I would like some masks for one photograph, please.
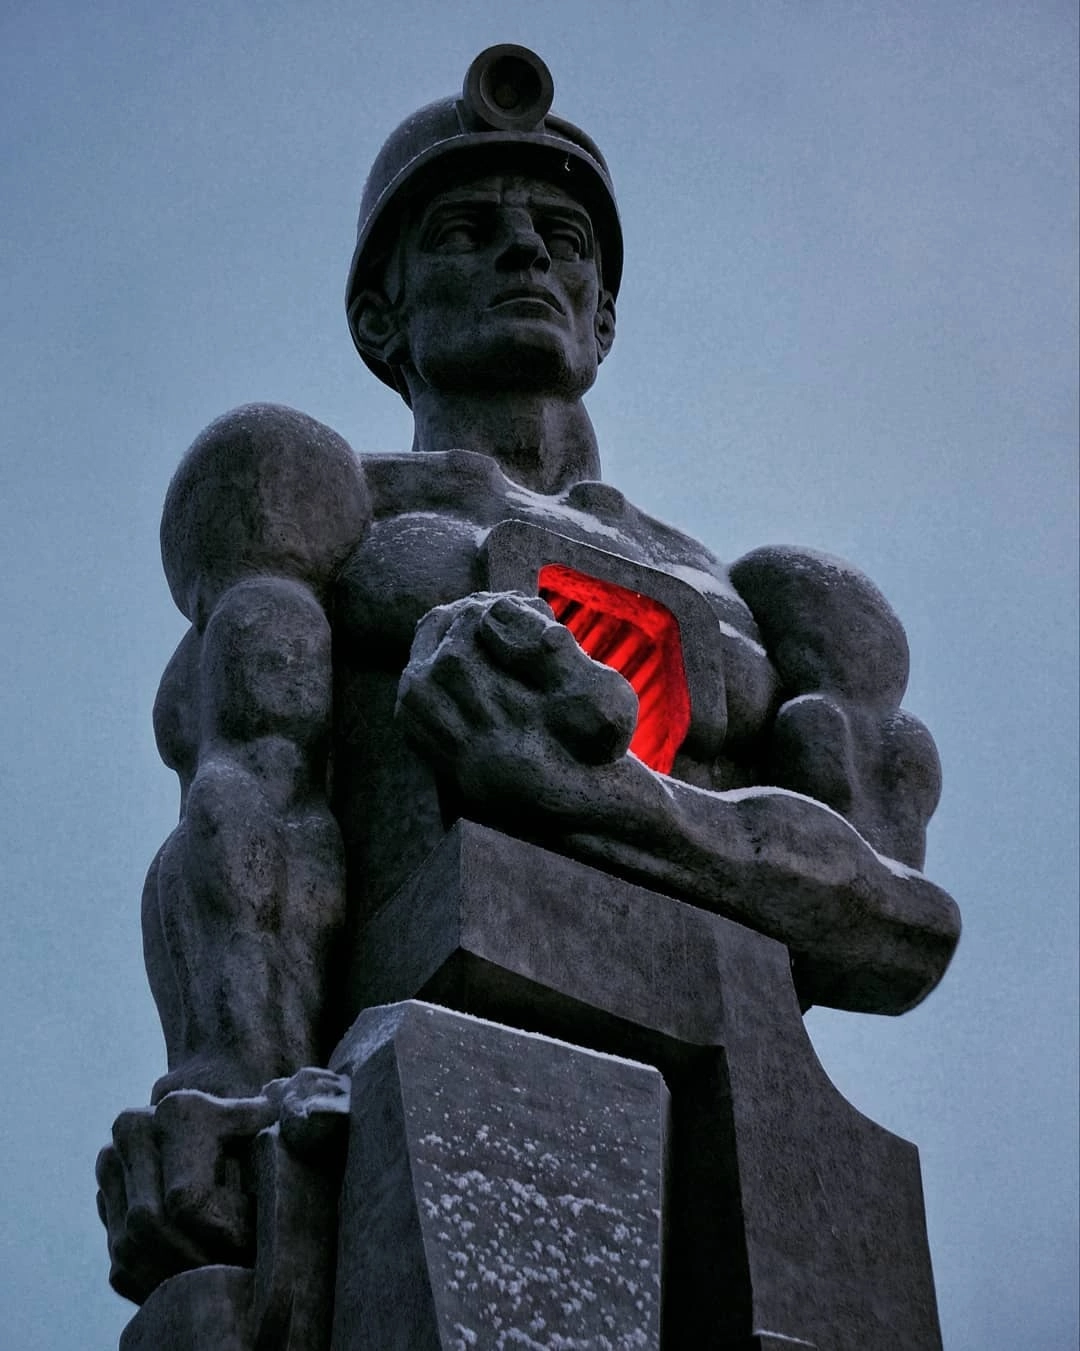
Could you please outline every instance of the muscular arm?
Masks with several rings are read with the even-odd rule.
[[[915,869],[924,864],[926,827],[939,799],[941,787],[940,765],[932,737],[920,721],[900,707],[909,672],[908,644],[902,626],[886,600],[864,575],[841,561],[806,550],[773,546],[753,551],[731,566],[730,577],[752,611],[781,682],[782,705],[765,737],[762,780],[823,801],[849,820],[876,850]]]
[[[398,711],[415,743],[452,783],[470,813],[719,912],[784,941],[797,958],[803,995],[816,1002],[880,1012],[900,1012],[919,1001],[939,979],[955,945],[959,925],[953,901],[919,874],[879,855],[842,815],[805,795],[777,788],[711,792],[658,775],[625,751],[634,716],[633,695],[620,676],[589,660],[540,602],[506,595],[474,597],[432,612],[421,624],[401,686]]]
[[[163,756],[182,778],[181,820],[153,863],[143,898],[144,952],[169,1052],[169,1073],[155,1086],[155,1100],[179,1087],[240,1096],[325,1055],[332,1032],[325,1012],[327,963],[344,915],[344,874],[340,836],[325,797],[332,682],[330,631],[323,604],[336,570],[365,530],[370,512],[361,470],[348,447],[329,430],[291,410],[260,406],[237,410],[208,429],[188,453],[170,488],[162,524],[163,558],[173,595],[193,624],[162,680],[154,723]]]

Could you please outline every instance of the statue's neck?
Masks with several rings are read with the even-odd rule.
[[[413,411],[415,424],[413,449],[424,452],[468,449],[491,456],[510,479],[535,492],[557,494],[579,481],[600,479],[599,455],[593,426],[580,399],[560,399],[547,395],[524,395],[520,392],[448,395],[425,389],[414,392]]]

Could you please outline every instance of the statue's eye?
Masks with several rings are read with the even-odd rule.
[[[549,253],[552,258],[562,261],[577,261],[591,256],[590,241],[586,231],[574,222],[560,219],[543,221],[539,227]]]
[[[456,213],[433,221],[423,242],[427,248],[444,253],[463,253],[482,247],[490,231],[490,226],[481,215],[471,213]]]

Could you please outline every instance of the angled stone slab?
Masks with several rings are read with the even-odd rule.
[[[119,1351],[252,1351],[255,1337],[255,1325],[252,1307],[254,1276],[251,1270],[234,1266],[216,1265],[185,1272],[166,1280],[149,1297],[125,1328],[120,1338]]]
[[[785,946],[733,922],[481,826],[460,821],[415,877],[376,915],[361,935],[348,986],[353,1010],[419,996],[438,1004],[656,1066],[672,1093],[672,1144],[664,1305],[664,1351],[699,1345],[748,1351],[799,1343],[827,1351],[941,1351],[916,1148],[861,1115],[837,1092],[818,1061],[803,1025]]]
[[[669,1128],[669,1095],[657,1070],[412,1000],[362,1013],[334,1055],[333,1068],[352,1079],[352,1111],[348,1161],[340,1206],[340,1237],[333,1351],[452,1351],[464,1347],[573,1347],[583,1351],[659,1351],[663,1205]]]

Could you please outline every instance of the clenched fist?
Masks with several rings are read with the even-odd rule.
[[[409,662],[400,681],[397,711],[411,740],[439,771],[450,778],[467,803],[495,816],[532,806],[558,816],[576,813],[593,793],[599,771],[624,757],[637,719],[637,698],[623,676],[586,656],[568,629],[556,621],[545,601],[515,593],[479,593],[431,611],[418,624]]]

